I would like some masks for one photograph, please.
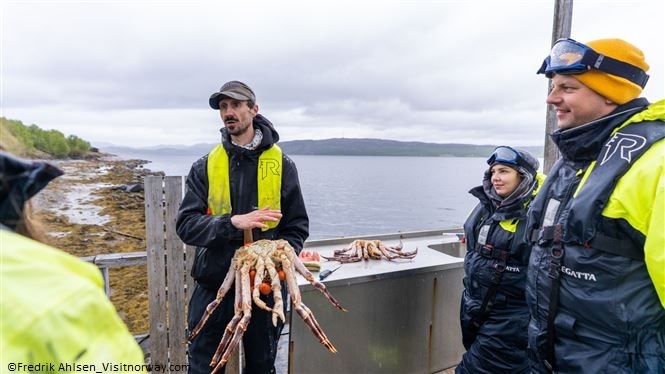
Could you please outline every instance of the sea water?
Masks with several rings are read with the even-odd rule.
[[[438,229],[460,228],[477,201],[468,192],[471,188],[480,184],[487,165],[484,158],[452,157],[393,157],[371,156],[319,156],[289,155],[297,165],[302,190],[310,220],[310,239],[320,239]],[[118,156],[144,159],[151,161],[143,167],[156,171],[162,171],[166,174],[186,177],[192,163],[202,155],[158,155],[137,153]]]

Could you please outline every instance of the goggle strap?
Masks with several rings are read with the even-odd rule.
[[[529,164],[524,161],[523,162],[519,162],[520,165],[524,167],[527,171],[534,175],[538,174],[537,173],[537,171]]]
[[[587,53],[580,62],[588,65],[598,70],[617,76],[624,78],[644,88],[649,78],[649,76],[641,69],[635,66],[613,58],[611,57],[599,54],[593,51],[589,51],[593,53]]]
[[[510,164],[523,167],[525,169],[530,173],[534,175],[538,172],[536,170],[529,164],[524,160],[523,160],[521,156],[517,158],[514,162],[510,162],[505,160],[497,160],[495,156],[494,155],[488,160],[488,164],[492,164],[496,162],[502,164]]]
[[[550,56],[547,56],[544,60],[540,68],[536,73],[537,74],[545,74],[550,63]]]

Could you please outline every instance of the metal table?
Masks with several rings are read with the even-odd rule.
[[[405,252],[418,248],[418,255],[412,260],[374,260],[345,264],[323,281],[331,293],[349,311],[343,312],[332,306],[322,294],[300,276],[299,281],[303,302],[311,309],[322,328],[338,351],[335,355],[321,345],[311,331],[295,312],[291,313],[289,344],[289,373],[435,373],[458,364],[463,352],[459,322],[459,308],[462,289],[463,265],[463,253],[458,242],[447,242],[441,231],[415,233],[363,238],[368,239],[379,238],[391,246],[402,240]],[[327,256],[332,255],[332,251],[347,246],[354,238],[307,243],[304,250],[314,250]],[[322,260],[321,270],[335,266],[338,262]]]

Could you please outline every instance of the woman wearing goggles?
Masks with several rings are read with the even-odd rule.
[[[467,350],[456,369],[457,373],[503,372],[508,373],[527,373],[530,369],[527,357],[527,323],[529,315],[524,294],[528,260],[530,252],[524,234],[526,211],[538,185],[542,182],[543,176],[537,174],[539,161],[527,152],[506,146],[496,148],[487,161],[488,167],[480,186],[474,188],[469,192],[480,201],[463,225],[468,248],[464,263],[465,270],[464,287],[460,312],[463,342]]]
[[[536,174],[536,170],[533,169],[533,165],[528,162],[521,156],[519,152],[511,147],[507,146],[498,146],[494,151],[487,161],[490,166],[496,162],[503,163],[515,166],[521,166],[525,168],[530,173],[534,175]]]

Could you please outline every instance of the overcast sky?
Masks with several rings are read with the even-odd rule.
[[[208,108],[208,97],[227,80],[243,80],[256,91],[259,111],[274,123],[282,140],[371,137],[406,141],[487,144],[540,145],[544,144],[547,79],[535,73],[550,48],[555,0],[341,1],[314,0],[304,1],[129,1],[60,1],[2,0],[1,39],[1,116],[48,129],[56,129],[67,135],[76,135],[97,145],[107,143],[132,146],[209,143],[218,141],[221,124],[218,112]],[[651,80],[642,95],[653,101],[664,98],[665,0],[575,0],[571,36],[583,42],[598,38],[621,37],[643,49],[650,67]]]

